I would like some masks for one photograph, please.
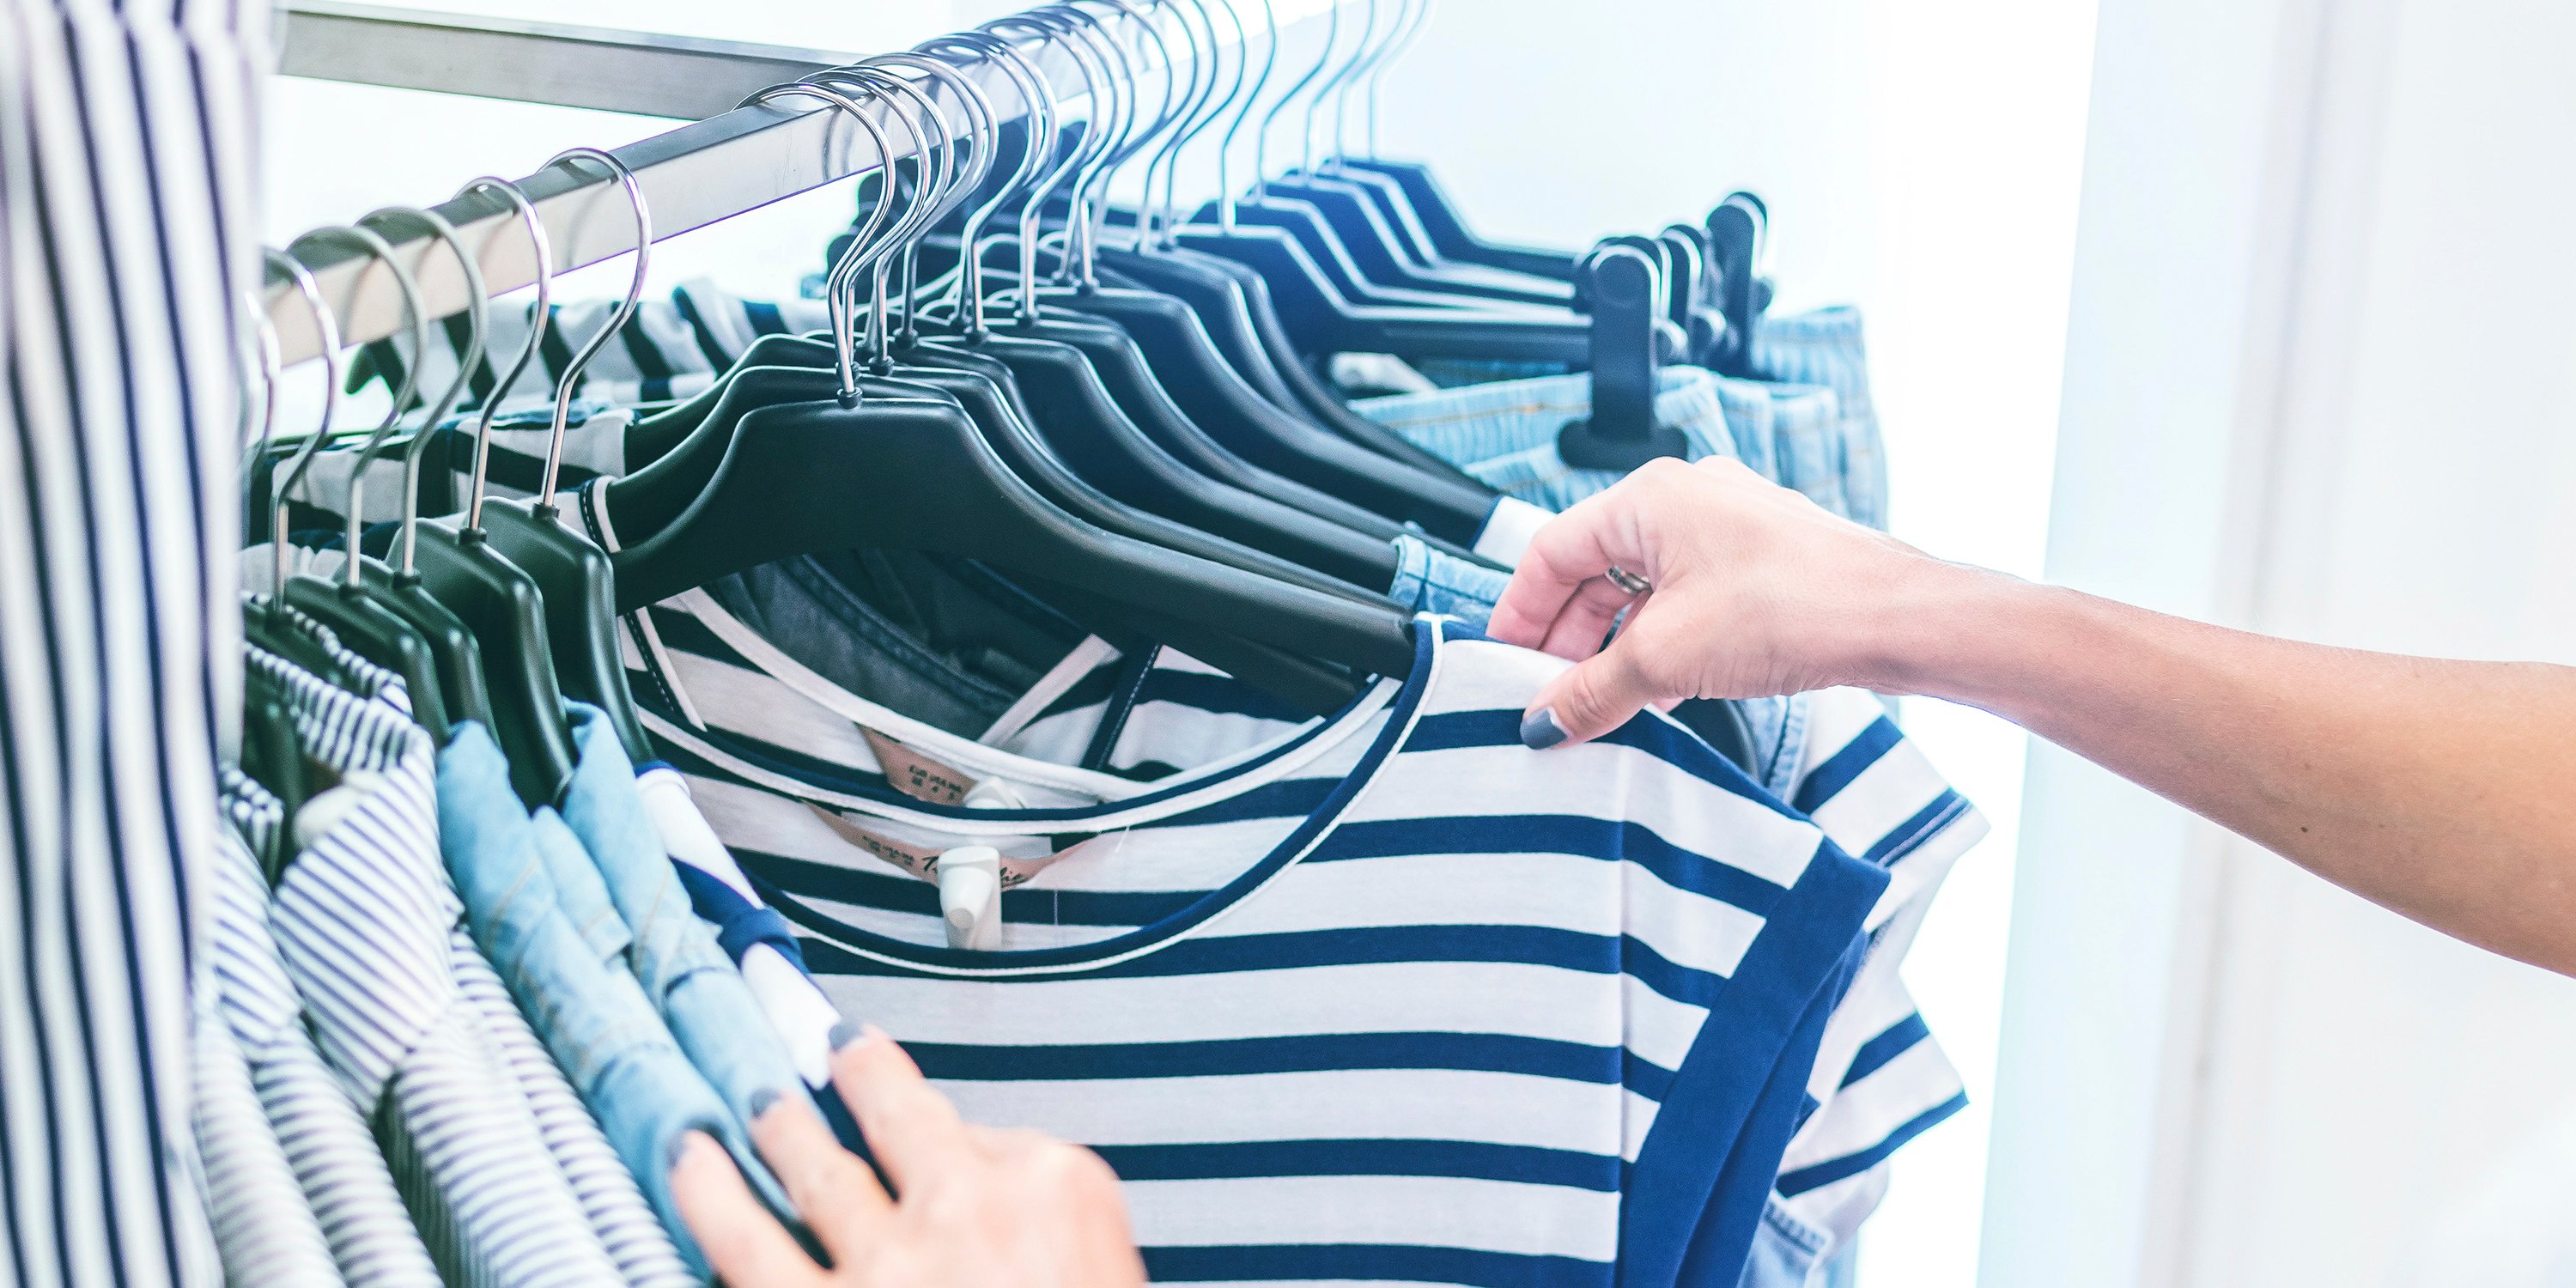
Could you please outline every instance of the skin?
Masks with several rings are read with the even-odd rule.
[[[1098,1155],[1033,1133],[964,1124],[948,1100],[929,1087],[908,1055],[873,1027],[843,1042],[833,1055],[833,1080],[897,1195],[892,1197],[864,1161],[843,1148],[819,1116],[799,1101],[782,1099],[752,1122],[753,1140],[833,1264],[819,1267],[754,1196],[725,1149],[701,1133],[687,1136],[670,1173],[680,1211],[723,1283],[773,1288],[1140,1288],[1146,1281],[1116,1177]]]
[[[2322,877],[2438,931],[2547,969],[2576,975],[2576,756],[2563,731],[2576,724],[2576,669],[2542,664],[2445,661],[2316,646],[2213,627],[1941,560],[1837,517],[1733,462],[1661,460],[1575,508],[1539,532],[1491,620],[1490,635],[1577,662],[1538,694],[1523,728],[1532,745],[1574,745],[1615,729],[1643,709],[1690,697],[1751,698],[1848,684],[1972,705],[2010,720],[2274,851]],[[1603,578],[1616,565],[1653,585],[1641,602]],[[1617,613],[1636,609],[1607,650],[1600,645]]]

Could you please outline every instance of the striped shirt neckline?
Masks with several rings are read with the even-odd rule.
[[[1023,756],[921,724],[846,692],[767,646],[703,592],[691,592],[665,604],[697,619],[760,673],[841,716],[1033,795],[1058,788],[1052,808],[981,809],[924,802],[848,774],[825,777],[812,764],[780,765],[771,753],[686,716],[694,705],[650,626],[650,608],[629,615],[629,641],[655,682],[636,686],[645,724],[656,739],[770,790],[958,843],[1040,836],[1060,845],[1145,827],[1190,825],[1293,777],[1322,759],[1337,762],[1340,783],[1261,853],[1235,865],[1236,874],[1203,896],[1141,926],[1086,944],[1055,948],[972,952],[927,946],[831,921],[777,891],[780,909],[853,954],[893,966],[957,976],[1002,977],[1096,969],[1128,961],[1178,941],[1243,902],[1327,835],[1409,733],[1414,712],[1438,671],[1444,632],[1435,618],[1417,624],[1415,663],[1406,677],[1385,679],[1333,716],[1295,726],[1257,746],[1149,784]],[[1104,641],[1080,645],[1016,709],[1062,700],[1090,676],[1123,661]],[[613,554],[619,548],[604,489],[594,484],[568,497],[558,512]],[[1147,661],[1191,670],[1199,665],[1159,648]]]

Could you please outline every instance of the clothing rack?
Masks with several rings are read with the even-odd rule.
[[[732,101],[852,59],[829,52],[482,18],[435,18],[414,12],[301,0],[289,11],[283,71],[295,75],[564,105],[672,112]],[[800,95],[733,109],[611,151],[633,171],[647,203],[657,241],[717,223],[819,187],[880,169],[872,140],[839,107]],[[516,180],[545,223],[558,275],[632,251],[633,225],[623,187],[593,164],[556,167]],[[390,274],[368,272],[373,256],[355,246],[335,243],[298,254],[315,278],[346,345],[394,336],[406,326],[400,294]],[[535,283],[534,255],[514,209],[498,194],[480,191],[433,206],[477,254],[487,288],[494,296]],[[395,252],[414,274],[430,317],[452,316],[473,304],[453,254],[425,232],[392,240]],[[271,283],[265,304],[288,366],[320,356],[319,336],[301,294],[291,285]],[[1010,76],[987,63],[971,62],[958,70],[986,93],[1002,122],[1018,121],[1028,110]],[[1048,45],[1024,49],[1067,107],[1083,102],[1081,73],[1072,57]],[[1288,0],[1277,5],[1281,40],[1320,30],[1326,14],[1361,0]],[[971,120],[951,90],[927,80],[921,84],[962,131]],[[637,81],[699,80],[691,90],[602,87],[606,81],[630,76]],[[868,104],[895,140],[905,138],[889,106]]]
[[[626,30],[441,13],[323,0],[298,0],[281,11],[283,38],[279,72],[290,76],[698,121],[723,114],[759,89],[853,61],[855,54],[777,45],[657,35]]]

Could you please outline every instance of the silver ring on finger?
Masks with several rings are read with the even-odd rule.
[[[1604,579],[1632,597],[1642,598],[1652,593],[1654,587],[1650,581],[1613,564],[1603,575]]]

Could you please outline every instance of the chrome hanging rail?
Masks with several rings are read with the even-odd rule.
[[[736,102],[763,86],[798,79],[850,59],[839,54],[477,18],[433,18],[409,12],[296,0],[290,12],[283,72],[502,98],[637,110],[640,96],[619,107],[599,81],[617,66],[650,78],[701,77],[704,102]],[[641,183],[660,241],[877,168],[875,150],[842,109],[790,101],[730,109],[613,151]],[[634,237],[623,191],[590,172],[556,167],[518,181],[546,226],[559,274],[627,253]],[[533,253],[514,207],[489,191],[475,191],[433,208],[477,256],[488,289],[494,297],[535,282]],[[403,307],[384,274],[362,277],[371,260],[363,252],[334,248],[307,261],[326,299],[349,302],[338,312],[342,344],[362,344],[391,335],[404,325]],[[414,274],[428,315],[445,318],[469,307],[469,290],[455,258],[426,233],[393,243],[395,256]],[[320,336],[292,286],[276,286],[264,301],[288,365],[319,357]],[[1004,72],[987,62],[961,67],[1009,121],[1027,112],[1018,88]],[[1283,40],[1305,34],[1336,6],[1362,0],[1297,0],[1281,5]],[[1082,77],[1067,55],[1048,46],[1029,52],[1052,83],[1072,85]],[[922,86],[946,107],[959,104],[953,93],[927,82]]]

